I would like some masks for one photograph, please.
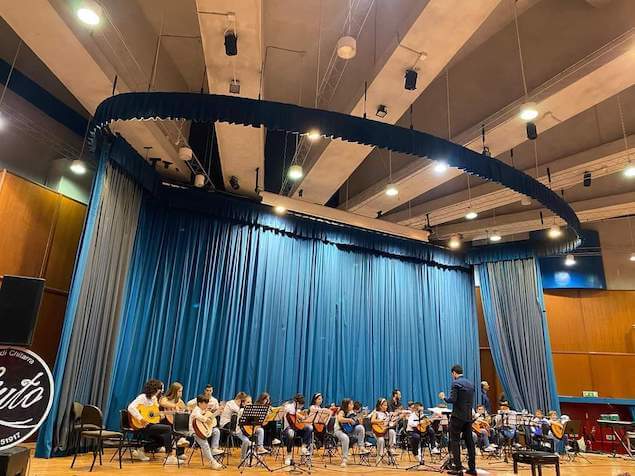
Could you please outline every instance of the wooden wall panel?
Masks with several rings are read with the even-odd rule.
[[[0,221],[2,228],[0,235],[0,275],[10,274],[30,276],[40,276],[43,266],[51,230],[56,218],[58,202],[57,193],[18,177],[7,173],[4,178],[0,192]]]
[[[86,206],[69,198],[61,196],[58,218],[55,228],[49,256],[47,264],[45,276],[48,287],[68,291],[73,272],[76,253],[81,235],[86,211]]]
[[[584,353],[554,353],[553,356],[554,369],[558,394],[566,396],[581,396],[583,390],[593,390],[594,388],[589,355]]]
[[[552,351],[588,351],[584,317],[578,293],[578,291],[569,291],[554,293],[550,292],[545,294],[545,305],[547,312],[547,318],[549,333],[551,341]]]
[[[620,398],[634,399],[635,395],[635,354],[627,355],[616,355],[590,354],[591,372],[595,389],[599,391],[601,397]]]
[[[632,327],[635,323],[635,291],[586,291],[580,293],[581,308],[584,318],[587,337],[587,351],[594,352],[610,352],[635,353],[635,331]]]

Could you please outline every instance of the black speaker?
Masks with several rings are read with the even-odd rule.
[[[2,285],[0,289],[0,327],[0,344],[31,346],[32,339],[42,298],[45,280],[37,278],[5,275],[2,280]]]
[[[228,56],[233,56],[237,55],[238,51],[237,42],[239,41],[235,32],[228,32],[225,34],[225,38],[224,42],[226,54]]]
[[[0,451],[0,475],[13,476],[26,476],[30,454],[30,449],[28,448],[18,446]]]
[[[416,89],[416,85],[418,74],[415,70],[410,69],[405,72],[405,81],[404,86],[406,90],[414,90]]]
[[[585,187],[589,187],[591,186],[592,176],[591,172],[589,171],[585,171],[583,175],[583,184]]]
[[[527,122],[526,126],[526,130],[527,138],[530,140],[535,140],[538,136],[537,128],[534,122]]]

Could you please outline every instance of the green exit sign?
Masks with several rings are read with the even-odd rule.
[[[583,391],[582,394],[583,397],[592,397],[597,398],[598,396],[598,392],[596,391]]]

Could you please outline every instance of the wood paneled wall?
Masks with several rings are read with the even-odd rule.
[[[86,211],[86,206],[40,185],[3,170],[0,173],[0,221],[2,228],[0,235],[0,275],[15,275],[41,277],[46,279],[45,291],[35,331],[32,349],[44,358],[52,368],[55,360],[77,249],[81,235]]]
[[[561,396],[581,396],[584,390],[598,391],[600,397],[615,398],[635,398],[635,334],[635,291],[560,290],[556,291],[545,291],[545,303],[558,391]],[[483,378],[489,381],[496,375],[483,320],[480,292],[477,287],[477,305],[481,351],[481,366]],[[494,388],[496,397],[502,393],[499,383],[495,380]]]

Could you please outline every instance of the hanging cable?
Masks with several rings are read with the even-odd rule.
[[[523,85],[524,95],[526,99],[528,95],[528,90],[524,67],[524,63],[520,38],[519,31],[518,19],[517,8],[516,0],[511,0],[513,3],[513,9],[515,30],[518,48],[519,58]]]
[[[448,139],[450,142],[452,137],[451,134],[451,125],[450,102],[450,97],[449,74],[449,70],[450,69],[446,68],[446,93],[447,111],[447,115],[448,135]]]
[[[620,95],[618,93],[617,98],[618,110],[623,137],[625,152],[628,158],[628,152],[629,148],[628,139],[626,131],[623,111],[621,101]]]
[[[13,73],[22,44],[22,40],[20,39],[13,58],[10,69],[5,82],[2,92],[0,96],[0,106],[2,105],[9,83]]]
[[[539,176],[538,167],[538,159],[537,144],[537,140],[534,140],[533,142],[532,140],[534,152],[535,166],[535,177],[537,180]]]

